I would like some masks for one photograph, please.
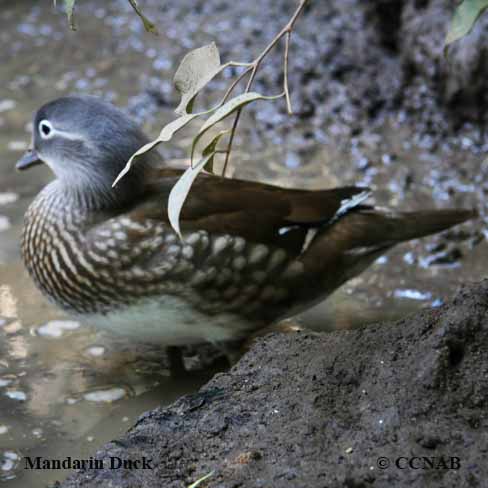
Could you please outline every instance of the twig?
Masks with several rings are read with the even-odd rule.
[[[291,30],[286,35],[285,42],[284,65],[284,89],[287,107],[288,114],[290,115],[293,113],[291,103],[288,81],[288,65],[289,47],[291,35]]]
[[[244,71],[231,86],[228,91],[230,93],[247,72],[250,70],[251,74],[245,89],[244,93],[248,93],[251,88],[261,63],[267,55],[282,38],[286,35],[285,54],[284,83],[284,90],[287,103],[288,112],[291,113],[291,105],[288,87],[288,52],[291,33],[296,22],[308,1],[309,0],[300,0],[300,3],[289,21],[286,25],[275,37],[253,62],[248,65],[248,70]],[[225,177],[229,161],[235,134],[240,118],[242,108],[239,108],[236,113],[230,135],[224,164],[221,176]],[[229,95],[226,93],[225,98]]]
[[[248,66],[247,69],[242,72],[233,82],[227,90],[221,102],[222,106],[225,103],[234,89],[238,84],[251,70],[251,66]]]

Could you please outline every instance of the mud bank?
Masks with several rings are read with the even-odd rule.
[[[96,458],[151,459],[155,469],[126,471],[90,470],[77,473],[61,484],[61,488],[116,487],[183,487],[213,471],[207,485],[213,488],[246,487],[417,487],[482,486],[488,475],[486,456],[488,448],[486,405],[488,401],[488,283],[487,279],[481,284],[463,287],[450,304],[438,309],[428,310],[395,323],[377,325],[360,330],[314,335],[308,333],[276,334],[259,341],[230,372],[219,374],[196,394],[184,397],[168,408],[154,410],[143,415],[124,438],[110,443],[96,453]],[[393,466],[396,458],[413,456],[459,457],[460,469],[399,469]],[[386,457],[392,463],[388,469],[379,469],[377,460]]]

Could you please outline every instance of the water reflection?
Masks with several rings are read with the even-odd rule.
[[[32,486],[61,477],[62,473],[34,473],[23,470],[18,456],[57,455],[67,448],[71,456],[80,456],[89,452],[93,443],[100,444],[120,434],[145,410],[172,401],[182,394],[193,391],[210,378],[213,371],[193,375],[183,380],[171,379],[163,361],[161,350],[153,346],[133,345],[123,340],[105,336],[79,323],[62,319],[57,311],[47,306],[25,276],[19,284],[22,292],[15,286],[4,285],[0,286],[0,314],[3,318],[0,330],[0,471],[0,479],[9,480],[15,486]],[[19,262],[15,269],[17,276],[2,273],[2,280],[17,280],[21,270]]]

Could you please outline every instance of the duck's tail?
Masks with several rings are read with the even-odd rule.
[[[408,212],[397,212],[379,208],[360,210],[345,216],[351,219],[351,223],[348,227],[350,236],[355,244],[357,240],[372,245],[393,244],[437,233],[476,217],[478,215],[475,210],[455,209],[428,210]]]
[[[389,210],[378,208],[359,207],[343,216],[331,225],[318,232],[308,248],[303,254],[301,258],[306,267],[314,269],[323,276],[329,292],[360,273],[389,248],[401,242],[437,233],[473,218],[479,214],[474,210],[453,209],[449,210],[431,210],[408,212],[394,212]]]

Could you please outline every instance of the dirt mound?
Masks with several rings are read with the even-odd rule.
[[[480,284],[463,288],[451,303],[438,309],[428,310],[395,323],[378,325],[359,330],[317,335],[302,333],[286,335],[275,334],[262,340],[228,373],[218,375],[196,394],[182,398],[171,407],[145,413],[123,439],[108,444],[95,455],[107,463],[110,456],[134,460],[144,456],[152,461],[154,470],[87,470],[74,475],[62,484],[62,488],[87,487],[184,487],[214,470],[207,484],[212,487],[369,487],[447,487],[482,486],[488,475],[486,456],[488,445],[486,409],[488,401],[488,279]],[[423,460],[411,460],[414,456],[428,457],[430,464]]]

